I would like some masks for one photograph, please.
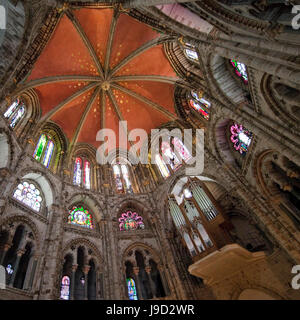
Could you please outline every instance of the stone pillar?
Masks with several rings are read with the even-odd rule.
[[[8,285],[12,287],[13,287],[13,285],[18,269],[20,260],[22,256],[25,252],[25,250],[19,249],[17,252],[17,258],[15,263],[13,267],[14,270],[12,275],[9,281]]]
[[[90,266],[89,265],[85,265],[83,268],[84,278],[85,276],[84,291],[84,299],[87,300],[88,300],[88,273],[90,269]]]
[[[23,289],[28,290],[31,288],[33,280],[36,267],[38,258],[37,256],[32,255],[30,258],[30,259],[27,270],[24,282]]]
[[[74,300],[75,283],[75,274],[78,267],[78,265],[76,264],[74,265],[72,265],[72,272],[71,281],[71,285],[70,300]]]
[[[169,296],[170,295],[170,291],[164,270],[162,266],[163,265],[158,265],[157,268],[157,270],[160,276],[161,280],[166,296]]]
[[[139,300],[143,300],[142,289],[141,291],[142,287],[142,284],[141,286],[140,280],[138,274],[139,276],[139,269],[141,268],[137,267],[133,267],[133,271],[135,276],[134,277],[135,282],[137,290],[138,296],[138,298]]]
[[[3,265],[4,260],[7,252],[11,246],[11,244],[7,244],[9,243],[5,244],[3,250],[0,262],[0,265]]]
[[[145,270],[148,276],[151,290],[153,297],[154,298],[156,298],[156,285],[153,280],[151,276],[151,270],[152,270],[151,266],[146,266]]]

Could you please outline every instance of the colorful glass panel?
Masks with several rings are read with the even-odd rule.
[[[163,177],[166,178],[170,176],[170,172],[167,166],[163,160],[161,156],[162,155],[157,154],[155,158],[156,162],[156,164],[157,164],[160,171]]]
[[[123,178],[125,182],[126,188],[128,191],[132,191],[132,188],[130,180],[129,175],[128,169],[126,165],[121,165],[121,170],[123,177]]]
[[[189,100],[189,102],[190,106],[198,112],[207,120],[209,119],[209,110],[211,106],[211,103],[205,99],[199,97],[197,92],[193,91],[191,91],[192,99]]]
[[[13,195],[13,197],[38,212],[40,211],[42,201],[42,197],[40,196],[40,192],[36,187],[35,185],[26,181],[23,181],[25,182],[19,184]]]
[[[175,171],[180,167],[181,163],[179,159],[178,159],[176,155],[171,148],[169,143],[165,141],[163,141],[161,145],[161,150],[164,156],[168,158],[169,159],[169,163],[172,169]]]
[[[128,295],[130,300],[138,300],[136,287],[135,284],[134,280],[132,278],[128,278],[126,279],[127,283],[128,291]]]
[[[48,139],[46,135],[44,134],[42,134],[39,139],[38,143],[35,149],[33,156],[37,161],[40,161],[43,153],[43,151],[46,145]]]
[[[78,157],[75,160],[74,169],[73,184],[76,185],[80,186],[81,185],[81,181],[82,165],[82,159]]]
[[[196,51],[188,49],[185,49],[185,52],[189,59],[190,58],[192,60],[198,61],[199,57],[198,59],[198,53],[197,55]]]
[[[144,229],[144,227],[143,218],[136,213],[137,212],[128,211],[123,213],[119,219],[119,227],[120,231],[124,231],[124,230],[128,231],[129,230]]]
[[[46,166],[48,169],[51,159],[54,149],[54,143],[50,140],[47,145],[46,151],[44,157],[43,162],[42,162],[44,166]]]
[[[191,159],[191,155],[187,148],[185,146],[182,142],[178,137],[174,137],[173,142],[173,144],[175,148],[180,155],[182,159],[186,162]]]
[[[61,285],[60,298],[64,300],[69,300],[70,292],[70,278],[68,276],[64,276],[62,279]]]
[[[230,139],[232,141],[234,148],[238,151],[243,155],[247,152],[252,139],[252,133],[241,125],[240,125],[236,123],[230,127],[231,136]]]
[[[243,79],[244,83],[247,84],[248,82],[248,75],[247,73],[245,64],[239,62],[233,59],[230,60],[230,61],[232,65],[235,69],[236,74]]]
[[[114,175],[115,179],[116,187],[118,191],[122,191],[123,189],[123,185],[121,177],[121,172],[119,166],[120,165],[114,165],[113,168]]]
[[[89,161],[85,160],[84,163],[84,185],[86,189],[90,189],[90,175],[91,169]]]
[[[12,103],[4,114],[4,117],[8,119],[16,110],[19,104],[20,104],[20,100],[18,99]]]
[[[14,128],[19,121],[24,115],[25,113],[25,109],[24,105],[21,105],[18,109],[14,114],[11,120],[10,125],[11,128]]]
[[[69,210],[68,223],[71,224],[77,225],[91,229],[93,229],[92,219],[91,215],[88,210],[83,208],[84,207],[76,207],[76,206]]]

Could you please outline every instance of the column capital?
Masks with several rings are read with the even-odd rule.
[[[82,269],[82,270],[85,275],[87,275],[91,267],[88,265],[84,265]]]
[[[140,268],[138,267],[133,267],[133,271],[135,275],[138,275],[139,273]]]
[[[23,249],[18,249],[17,252],[17,256],[20,257],[25,253],[25,250]]]
[[[77,268],[78,268],[78,264],[74,264],[73,266],[72,264],[72,272],[76,272]]]

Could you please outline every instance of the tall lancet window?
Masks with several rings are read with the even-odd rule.
[[[8,107],[8,108],[4,114],[4,117],[9,120],[9,125],[11,128],[15,128],[15,127],[24,116],[26,111],[26,108],[24,103],[18,98]]]
[[[185,145],[183,143],[178,137],[174,137],[173,140],[173,144],[176,150],[184,161],[187,162],[191,159],[191,155],[189,151]]]
[[[34,152],[33,155],[34,158],[48,168],[52,160],[55,148],[55,145],[49,136],[45,134],[42,134],[39,139]]]
[[[202,97],[203,93],[204,92],[198,91],[200,92],[192,91],[191,92],[191,99],[189,99],[189,101],[190,107],[194,109],[203,116],[204,119],[209,120],[209,116],[211,105],[211,103],[207,100]]]
[[[168,163],[171,167],[173,171],[175,171],[180,167],[181,163],[180,161],[173,150],[172,149],[169,143],[165,141],[163,141],[161,145],[161,150],[163,155],[168,159]]]
[[[128,165],[124,164],[119,164],[119,163],[113,165],[113,172],[117,191],[121,193],[123,192],[124,193],[128,192],[131,193],[133,192]]]
[[[167,166],[162,158],[160,154],[156,154],[155,159],[155,161],[158,167],[161,174],[164,178],[166,178],[170,176],[170,172]]]
[[[74,165],[74,169],[73,182],[74,185],[81,186],[87,189],[91,189],[91,165],[89,161],[88,160],[81,157],[76,157]]]

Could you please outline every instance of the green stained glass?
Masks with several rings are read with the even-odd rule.
[[[48,139],[47,138],[45,134],[43,134],[41,135],[35,150],[33,156],[37,161],[40,161],[41,159],[42,154],[45,147]]]

